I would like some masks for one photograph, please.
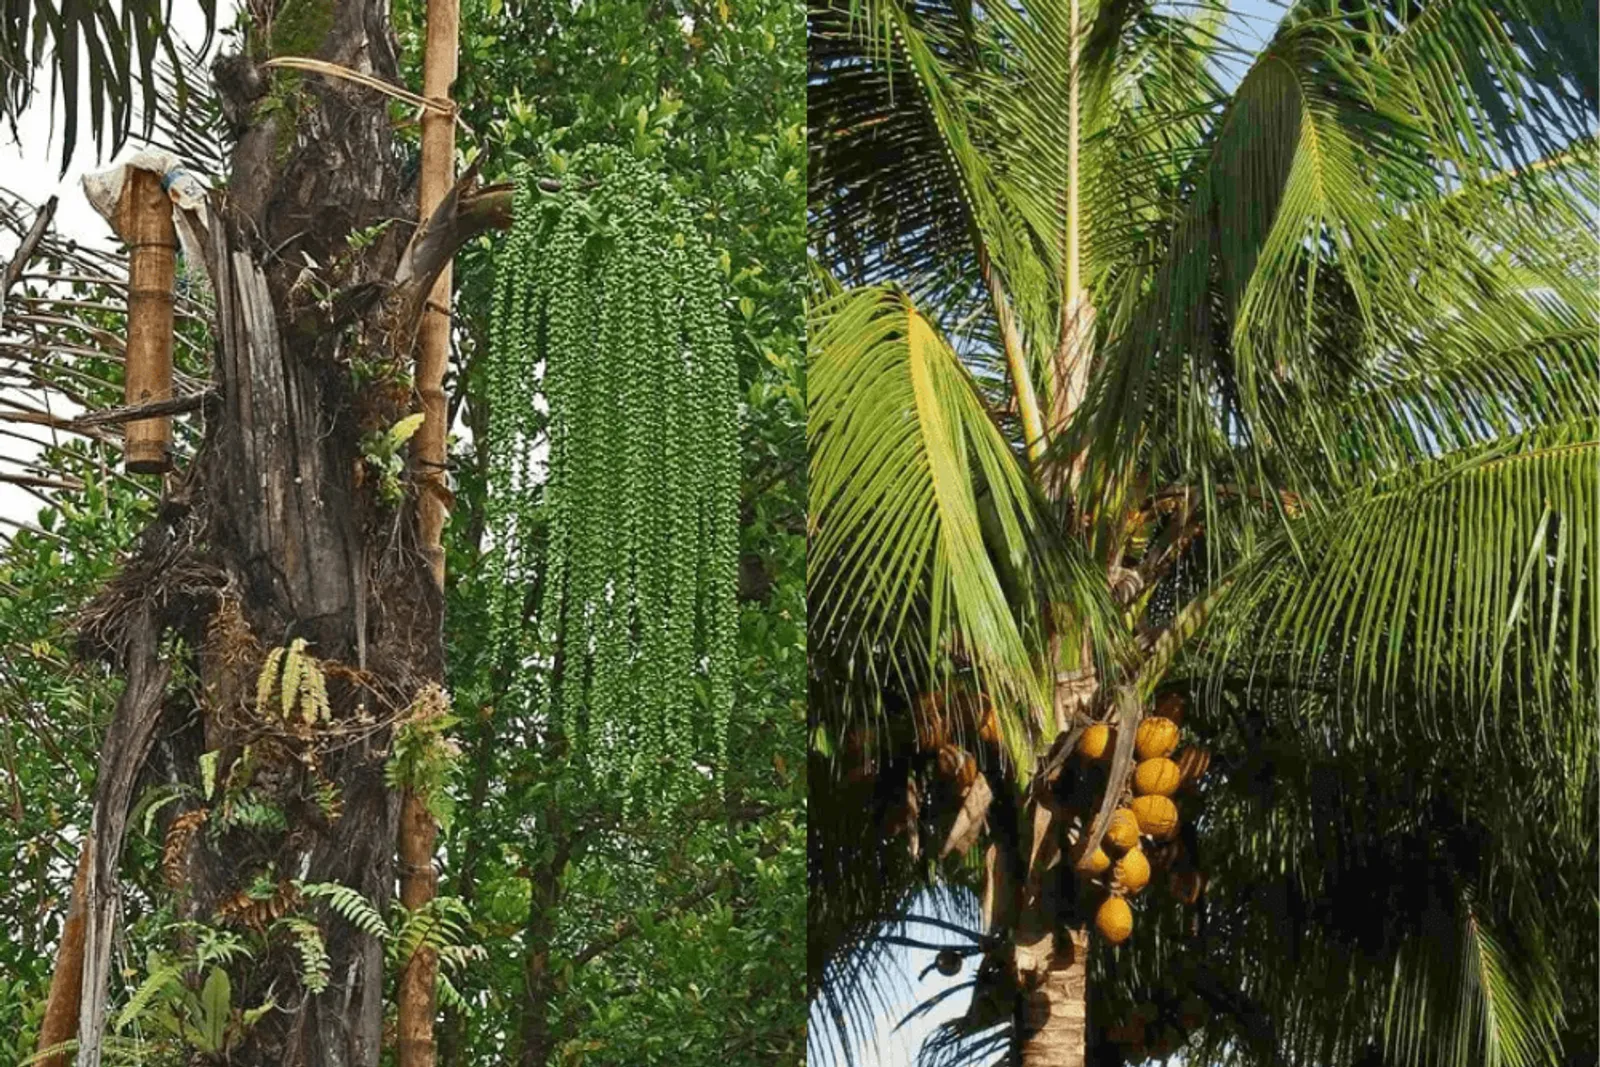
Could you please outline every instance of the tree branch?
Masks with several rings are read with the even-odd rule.
[[[402,323],[409,324],[422,310],[422,303],[445,265],[453,260],[457,250],[474,237],[491,229],[508,229],[512,220],[513,188],[509,183],[477,187],[481,159],[468,168],[440,201],[429,218],[421,222],[401,256],[393,279],[394,295],[403,310]]]
[[[20,474],[8,474],[0,473],[0,483],[11,484],[19,486],[70,491],[82,490],[84,486],[82,482],[75,479],[67,480]]]
[[[426,298],[444,267],[467,242],[488,231],[509,229],[511,222],[515,187],[509,182],[476,187],[480,160],[467,169],[441,201],[433,213],[417,230],[402,255],[394,276],[392,298],[399,310],[398,323],[402,328],[400,336],[413,337]],[[538,179],[538,187],[549,194],[563,190],[561,180]]]
[[[139,404],[102,409],[73,418],[66,418],[19,405],[7,404],[5,410],[0,410],[0,422],[43,426],[50,429],[77,434],[101,441],[115,441],[114,437],[97,430],[101,427],[156,416],[181,414],[199,410],[215,390],[205,389],[192,394]]]
[[[672,902],[658,909],[653,915],[652,922],[658,923],[679,913],[690,909],[715,893],[732,873],[732,868],[724,867]],[[636,919],[630,918],[616,923],[610,933],[602,936],[583,948],[570,962],[574,970],[600,955],[640,932],[640,924]]]
[[[28,261],[32,258],[51,223],[58,203],[57,196],[51,196],[37,212],[34,221],[0,279],[0,303],[22,274]]]
[[[68,428],[75,429],[127,422],[152,417],[187,413],[200,409],[215,392],[211,388],[195,393],[141,404],[121,406],[88,413],[70,420]]]

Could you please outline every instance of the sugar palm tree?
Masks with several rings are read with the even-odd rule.
[[[812,7],[812,226],[818,264],[810,381],[813,778],[811,993],[847,1036],[881,1013],[882,931],[931,885],[970,887],[982,903],[965,949],[984,958],[969,1015],[927,1047],[934,1059],[979,1059],[994,1051],[1033,1067],[1163,1050],[1173,1032],[1144,1043],[1128,1019],[1140,990],[1158,1009],[1201,997],[1209,1054],[1254,1062],[1547,1062],[1583,1052],[1592,987],[1563,981],[1595,951],[1553,936],[1568,921],[1592,926],[1596,900],[1560,872],[1593,868],[1597,438],[1594,246],[1595,14],[1580,3],[1299,4],[1253,56],[1228,44],[1219,7],[1034,0],[999,6],[863,0]],[[1142,906],[1132,941],[1114,953],[1086,933],[1105,888],[1091,870],[1132,761],[1134,730],[1155,702],[1205,739],[1216,769],[1180,801],[1184,835],[1152,853],[1192,897],[1202,848],[1212,879],[1204,916]],[[1091,723],[1119,727],[1108,763],[1073,756]],[[1231,91],[1219,82],[1220,62],[1245,64]]]

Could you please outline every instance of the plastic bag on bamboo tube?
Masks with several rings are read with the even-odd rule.
[[[184,168],[180,159],[170,151],[148,148],[137,153],[124,162],[106,170],[83,176],[82,182],[86,197],[97,212],[115,229],[116,211],[130,167],[153,172],[160,176],[163,188],[175,205],[174,222],[189,278],[203,289],[210,289],[199,238],[188,216],[191,211],[203,225],[207,224],[207,186],[199,177]]]

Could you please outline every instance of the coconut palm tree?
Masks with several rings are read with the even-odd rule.
[[[981,904],[959,951],[983,956],[969,1013],[924,1050],[935,1059],[978,1062],[993,1052],[1034,1067],[1167,1051],[1185,1020],[1205,1055],[1255,1063],[1554,1062],[1590,1047],[1593,947],[1556,936],[1566,923],[1593,926],[1595,852],[1596,512],[1600,440],[1593,225],[1597,68],[1593,11],[1576,2],[1301,3],[1254,54],[1229,43],[1219,6],[1032,0],[994,7],[900,0],[812,6],[811,195],[818,281],[809,379],[813,764],[811,993],[848,1038],[882,1012],[883,924],[902,919],[928,886],[968,886]],[[1121,949],[1108,895],[1137,897],[1137,879],[1099,874],[1145,718],[1179,719],[1200,742],[1181,760],[1180,831],[1143,819],[1147,859],[1193,911],[1139,899],[1132,938]]]

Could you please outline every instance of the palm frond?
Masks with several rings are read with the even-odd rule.
[[[1600,395],[1585,385],[1600,377],[1600,357],[1592,326],[1600,306],[1590,293],[1569,304],[1547,293],[1508,296],[1490,306],[1452,309],[1439,329],[1390,365],[1376,369],[1348,400],[1306,412],[1307,449],[1319,448],[1348,470],[1370,477],[1374,472],[1391,471],[1533,427],[1600,416]]]
[[[122,0],[119,4],[69,0],[56,3],[19,0],[0,7],[0,114],[13,126],[32,100],[39,81],[35,71],[47,63],[52,97],[62,108],[62,174],[68,169],[78,142],[79,112],[86,98],[92,136],[98,148],[116,152],[134,125],[136,100],[143,103],[144,127],[148,132],[157,102],[156,60],[158,51],[166,56],[182,85],[183,67],[168,25],[169,7],[160,0]],[[206,51],[215,26],[216,0],[198,0],[205,19],[205,40],[199,51]]]
[[[824,635],[820,655],[854,664],[853,671],[875,689],[890,685],[910,694],[928,691],[955,659],[967,661],[1003,710],[1019,709],[1029,721],[1048,722],[1049,692],[1038,661],[1050,605],[1069,607],[1106,648],[1118,624],[1102,581],[1049,534],[1024,470],[986,411],[966,369],[906,296],[889,288],[869,288],[848,292],[816,311],[809,387],[811,574],[809,593],[814,632]],[[1022,722],[1002,718],[1002,730],[1024,769],[1032,762],[1024,750],[1033,730]]]
[[[960,137],[960,116],[945,108],[945,127],[930,91],[946,82],[934,45],[923,35],[930,24],[951,23],[957,12],[931,4],[901,6],[891,2],[863,12],[848,3],[822,1],[809,7],[808,150],[809,205],[814,248],[828,266],[855,285],[868,284],[889,276],[948,289],[964,276],[968,292],[976,292],[972,240],[975,219],[965,176],[947,141],[952,124]],[[924,81],[905,50],[915,44],[923,69],[933,78]],[[908,41],[899,27],[912,29]]]
[[[1582,826],[1596,771],[1593,744],[1599,656],[1594,629],[1600,587],[1594,576],[1600,553],[1600,423],[1582,420],[1463,450],[1399,475],[1282,537],[1241,568],[1238,583],[1204,631],[1218,676],[1253,673],[1342,694],[1354,730],[1421,731],[1428,739],[1560,765],[1560,777],[1542,783],[1552,817]]]
[[[206,54],[181,43],[173,54],[157,57],[153,78],[156,90],[152,109],[147,113],[144,106],[138,108],[138,117],[151,144],[171,152],[183,161],[185,168],[218,184],[225,176],[230,139],[206,64]]]
[[[940,1007],[948,1009],[972,987],[970,977],[951,982],[930,976],[932,954],[949,949],[969,961],[984,949],[978,903],[972,892],[958,886],[938,884],[908,892],[888,914],[848,950],[832,959],[811,1004],[811,1020],[808,1030],[808,1062],[826,1067],[841,1064],[865,1067],[884,1058],[889,1042],[914,1042],[902,1032]],[[951,1031],[931,1034],[915,1052],[925,1065],[937,1060],[979,1064],[987,1061],[970,1057],[974,1042]],[[965,1049],[962,1060],[950,1059],[948,1052],[957,1045]],[[920,994],[929,989],[935,990],[924,1000]]]
[[[1403,357],[1415,361],[1447,314],[1487,322],[1480,313],[1549,283],[1524,270],[1527,259],[1554,263],[1560,247],[1593,230],[1576,219],[1590,198],[1583,181],[1524,170],[1518,193],[1544,205],[1541,234],[1525,229],[1529,241],[1510,246],[1492,228],[1440,224],[1441,203],[1482,203],[1482,183],[1502,190],[1505,171],[1474,172],[1464,185],[1465,160],[1449,156],[1440,141],[1449,134],[1440,116],[1415,113],[1416,69],[1374,58],[1375,40],[1306,7],[1291,17],[1242,80],[1190,175],[1162,258],[1143,275],[1127,273],[1116,292],[1103,294],[1111,309],[1106,352],[1087,407],[1062,454],[1089,448],[1091,466],[1148,447],[1178,470],[1205,467],[1214,479],[1309,486],[1319,460],[1286,451],[1307,418]]]
[[[1196,1062],[1297,1067],[1466,1066],[1471,1064],[1580,1062],[1594,1035],[1581,1024],[1597,1003],[1592,971],[1598,946],[1570,931],[1592,927],[1597,904],[1585,881],[1597,860],[1593,828],[1555,832],[1543,798],[1523,794],[1531,779],[1564,773],[1560,761],[1487,760],[1420,736],[1352,730],[1344,697],[1261,675],[1212,687],[1207,668],[1196,663],[1185,730],[1216,754],[1208,775],[1178,802],[1195,831],[1179,858],[1210,876],[1199,908],[1177,906],[1153,887],[1139,899],[1136,938],[1116,952],[1091,955],[1091,1019],[1100,1027],[1127,1018],[1138,1003],[1199,994],[1213,1016],[1185,1055]],[[1599,791],[1591,779],[1587,801],[1591,811]]]
[[[1466,167],[1504,162],[1523,167],[1536,157],[1558,151],[1575,139],[1593,134],[1600,90],[1600,25],[1593,5],[1572,0],[1407,0],[1365,13],[1364,20],[1378,42],[1386,65],[1403,71],[1409,105],[1431,127],[1431,140]]]

